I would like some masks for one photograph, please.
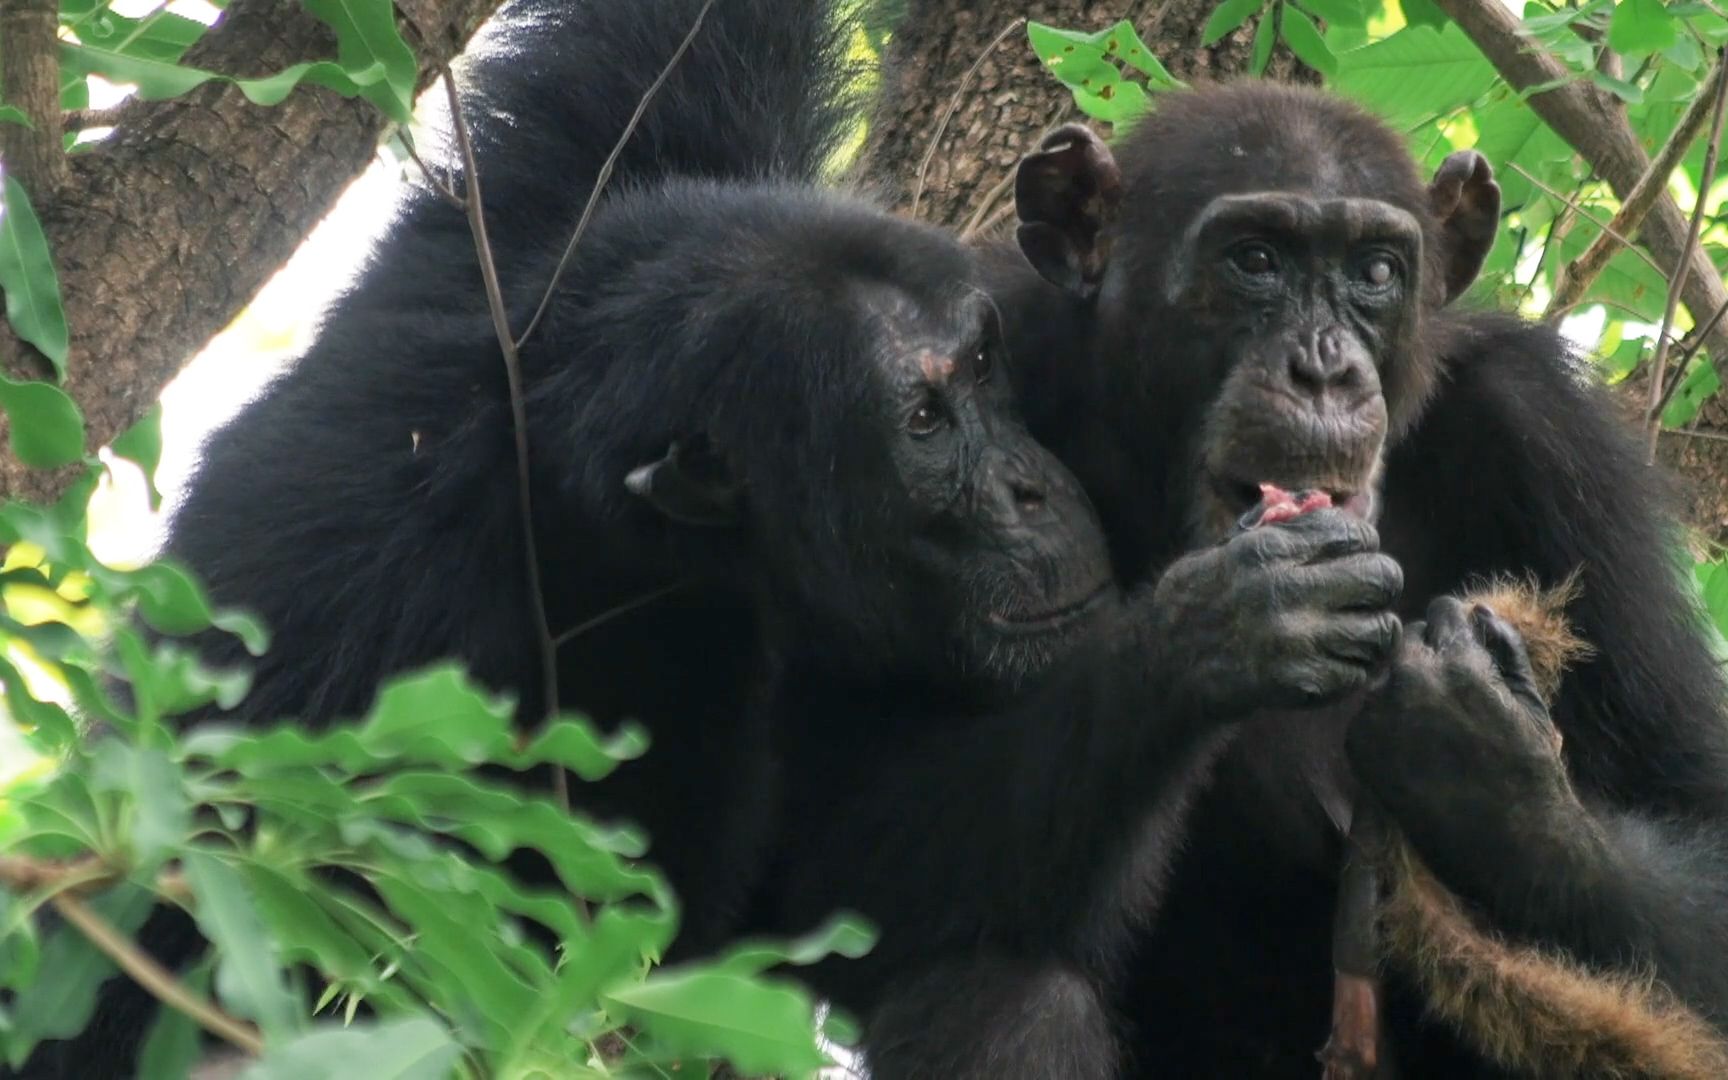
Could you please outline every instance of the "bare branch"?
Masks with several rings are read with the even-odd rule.
[[[1651,377],[1649,413],[1646,419],[1649,427],[1648,441],[1650,460],[1654,463],[1661,424],[1661,400],[1671,333],[1681,294],[1692,266],[1692,254],[1697,247],[1709,191],[1715,176],[1723,129],[1724,111],[1728,104],[1728,78],[1720,77],[1728,58],[1728,50],[1718,50],[1711,131],[1686,241],[1679,264],[1671,281],[1654,357]]]
[[[1651,166],[1649,157],[1621,111],[1591,82],[1574,78],[1571,72],[1522,33],[1521,24],[1499,0],[1436,0],[1437,4],[1461,27],[1513,89],[1525,91],[1548,87],[1529,96],[1530,107],[1578,152],[1624,203]],[[1639,238],[1660,265],[1676,268],[1684,255],[1687,220],[1672,200],[1659,193],[1640,230],[1618,229]],[[1688,276],[1681,298],[1693,313],[1711,312],[1728,297],[1728,290],[1701,251],[1692,250],[1693,272]],[[1708,343],[1712,353],[1728,354],[1728,335],[1720,325]]]
[[[442,73],[450,106],[454,136],[461,155],[466,179],[465,209],[476,248],[490,314],[506,368],[516,456],[518,505],[527,588],[540,659],[544,713],[549,718],[559,711],[556,645],[549,626],[534,526],[525,399],[517,345],[511,332],[493,253],[487,234],[480,178],[472,141],[463,115],[458,88],[448,67]],[[554,790],[562,808],[569,810],[568,778],[564,769],[554,769]]]
[[[82,896],[101,892],[121,880],[122,875],[93,855],[70,860],[50,860],[21,855],[0,856],[0,887],[17,894],[41,892],[64,892]],[[180,873],[172,871],[162,871],[153,883],[154,891],[183,906],[189,906],[192,901],[191,888]]]
[[[1557,274],[1554,291],[1544,318],[1551,322],[1556,321],[1578,304],[1615,253],[1619,244],[1644,254],[1627,239],[1638,230],[1647,214],[1666,190],[1668,179],[1684,158],[1706,123],[1718,88],[1724,79],[1724,66],[1718,63],[1662,148],[1626,197],[1612,219],[1579,257],[1569,263]],[[1666,278],[1670,273],[1657,265],[1658,271]]]
[[[515,341],[518,349],[525,343],[540,323],[588,225],[613,172],[618,159],[656,95],[695,39],[715,1],[707,0],[697,14],[689,30],[662,70],[646,91],[599,171],[590,194],[566,247],[553,273],[540,303],[526,327]]]
[[[971,82],[982,66],[1007,37],[1025,23],[1025,17],[1017,17],[1004,27],[977,57],[962,77],[930,138],[929,143],[918,167],[908,217],[917,217],[925,185],[927,171],[949,123],[958,109]]]
[[[227,1014],[194,993],[171,973],[72,893],[59,893],[50,901],[60,916],[76,928],[99,950],[111,959],[120,969],[162,1002],[191,1018],[207,1030],[249,1054],[259,1057],[265,1046],[256,1028]]]

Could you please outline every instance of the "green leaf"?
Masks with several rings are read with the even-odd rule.
[[[202,1054],[201,1030],[195,1021],[175,1008],[164,1005],[159,1007],[142,1046],[139,1064],[138,1080],[182,1080],[189,1076]],[[210,964],[207,956],[182,976],[183,983],[201,997],[209,995]]]
[[[82,1031],[93,1016],[101,983],[119,975],[112,963],[74,927],[63,923],[43,941],[38,969],[49,974],[16,1000],[11,1017],[13,1030],[7,1038],[14,1065],[20,1064],[36,1041],[67,1038]],[[153,896],[146,890],[122,882],[90,900],[89,907],[122,934],[134,935],[155,905]]]
[[[1338,61],[1324,40],[1317,26],[1309,16],[1288,4],[1284,4],[1280,26],[1282,39],[1302,62],[1312,69],[1328,76],[1336,75],[1338,69]]]
[[[1348,28],[1358,29],[1367,26],[1368,14],[1356,0],[1300,0],[1300,7],[1325,21],[1329,29]]]
[[[1088,41],[1088,36],[1061,30],[1030,20],[1027,25],[1028,36],[1035,53],[1058,80],[1071,88],[1092,90],[1121,81],[1119,70],[1105,58],[1103,48]]]
[[[1276,40],[1276,11],[1269,11],[1262,15],[1257,25],[1253,40],[1253,50],[1251,68],[1251,73],[1257,77],[1263,74],[1269,62]]]
[[[0,105],[0,123],[8,123],[20,125],[33,130],[34,126],[27,114],[15,106]]]
[[[153,870],[184,844],[191,826],[191,808],[179,770],[164,751],[113,739],[104,741],[94,750],[90,778],[93,790],[124,795],[128,809],[125,824],[136,866],[142,870]]]
[[[351,76],[376,69],[383,72],[382,80],[362,85],[361,94],[399,124],[411,124],[418,64],[413,52],[399,34],[392,0],[304,0],[305,9],[335,30],[338,46],[338,62]]]
[[[216,981],[220,997],[230,1010],[258,1022],[268,1040],[276,1042],[295,1030],[296,1004],[273,953],[272,945],[243,882],[234,869],[213,855],[195,849],[184,852],[182,865],[196,898],[195,912],[199,926],[216,948],[218,963]]]
[[[1083,112],[1095,119],[1118,125],[1127,125],[1145,115],[1150,110],[1150,100],[1144,89],[1137,83],[1124,81],[1102,87],[1096,94],[1073,88],[1073,95],[1077,105]]]
[[[1244,24],[1253,14],[1261,9],[1266,0],[1225,0],[1210,16],[1203,30],[1201,45],[1208,48]]]
[[[136,84],[138,98],[148,101],[163,100],[180,96],[214,79],[233,83],[254,105],[269,106],[278,104],[303,82],[327,88],[349,98],[383,82],[387,73],[382,64],[351,72],[334,62],[325,61],[295,64],[271,76],[254,79],[231,79],[217,73],[81,45],[62,43],[60,50],[62,71],[80,75],[97,74],[112,81]]]
[[[358,1023],[345,1027],[322,1025],[281,1045],[268,1048],[263,1060],[243,1074],[243,1080],[347,1080],[354,1077],[369,1080],[448,1080],[461,1054],[461,1048],[440,1024],[425,1016],[412,1016],[373,1024]]]
[[[780,964],[809,965],[833,955],[856,959],[868,953],[876,942],[876,931],[859,916],[844,914],[835,916],[815,931],[787,945],[752,942],[740,943],[710,965],[715,970],[737,976],[754,976]]]
[[[1596,69],[1592,69],[1589,73],[1590,80],[1603,89],[1631,105],[1637,105],[1643,101],[1643,90],[1634,83],[1623,79],[1616,78]]]
[[[1104,48],[1106,55],[1115,57],[1146,76],[1150,85],[1160,87],[1182,87],[1187,85],[1174,77],[1140,37],[1130,21],[1123,20],[1095,35],[1093,40]]]
[[[1624,54],[1656,52],[1672,46],[1678,35],[1678,29],[1661,0],[1622,0],[1615,7],[1609,24],[1608,41],[1610,48]]]
[[[1400,127],[1407,127],[1436,114],[1475,101],[1496,84],[1499,77],[1480,51],[1456,26],[1450,25],[1439,31],[1426,27],[1409,27],[1378,42],[1338,56],[1338,72],[1329,84]]]
[[[10,445],[19,460],[32,468],[54,468],[74,462],[82,456],[84,444],[83,418],[75,402],[59,388],[44,382],[14,382],[0,374],[0,405],[10,420]]]
[[[162,496],[155,483],[155,474],[160,462],[162,443],[161,419],[163,410],[158,402],[139,421],[112,441],[110,448],[115,455],[134,462],[142,468],[147,484],[149,503],[152,510],[159,509]]]
[[[1720,381],[1713,362],[1708,359],[1700,359],[1695,361],[1663,411],[1662,422],[1667,428],[1681,427],[1691,422],[1705,401],[1720,389]]]
[[[816,1044],[814,1010],[809,997],[798,990],[713,971],[669,969],[652,975],[638,986],[622,988],[603,996],[603,1001],[673,1052],[681,1055],[724,1058],[746,1074],[779,1074],[815,1070],[828,1063]]]
[[[45,234],[23,188],[13,176],[4,177],[4,201],[0,211],[0,291],[4,292],[7,319],[17,335],[40,351],[52,364],[59,379],[65,379],[69,336],[57,278]]]

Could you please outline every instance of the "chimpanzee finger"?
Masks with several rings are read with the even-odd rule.
[[[1326,655],[1337,660],[1374,667],[1384,663],[1398,643],[1401,625],[1399,619],[1388,611],[1375,614],[1349,613],[1332,618],[1316,636],[1315,644]]]
[[[1378,531],[1369,522],[1334,508],[1309,512],[1274,527],[1294,539],[1309,563],[1321,562],[1359,553],[1379,551]]]
[[[1319,564],[1310,564],[1290,569],[1288,590],[1280,583],[1280,595],[1301,598],[1305,603],[1331,611],[1361,610],[1368,611],[1388,608],[1396,601],[1403,588],[1402,568],[1393,558],[1379,553],[1357,553]]]
[[[1470,612],[1470,624],[1475,635],[1489,654],[1498,673],[1510,691],[1527,704],[1541,710],[1545,708],[1525,643],[1516,630],[1488,607],[1478,604]]]
[[[1457,598],[1449,596],[1434,598],[1428,606],[1425,613],[1426,620],[1425,641],[1433,650],[1445,654],[1475,642],[1468,620],[1468,610]]]

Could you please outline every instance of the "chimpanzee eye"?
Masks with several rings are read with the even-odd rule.
[[[1396,261],[1388,254],[1375,254],[1366,259],[1361,265],[1359,272],[1363,282],[1373,288],[1379,289],[1389,286],[1397,276],[1398,269]]]
[[[907,429],[914,437],[925,437],[933,434],[947,422],[947,413],[939,401],[932,395],[914,410],[907,421]]]
[[[1277,265],[1273,250],[1267,244],[1259,242],[1251,242],[1237,246],[1229,252],[1230,262],[1241,272],[1252,275],[1266,275],[1276,271]]]
[[[981,345],[975,350],[974,363],[975,378],[978,383],[988,382],[993,372],[994,364],[994,357],[993,350],[987,345]]]

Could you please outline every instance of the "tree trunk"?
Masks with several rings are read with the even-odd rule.
[[[65,179],[44,197],[31,191],[53,253],[72,335],[66,388],[86,414],[89,447],[101,446],[136,420],[202,345],[231,321],[373,158],[387,121],[376,107],[307,86],[273,109],[252,105],[232,86],[213,82],[181,98],[159,103],[131,102],[118,113],[116,133],[94,150],[65,160]],[[186,56],[186,64],[242,77],[271,73],[298,61],[334,56],[334,37],[295,2],[234,0],[219,23]],[[396,0],[406,39],[419,55],[422,88],[460,50],[498,0]],[[0,496],[52,500],[78,469],[29,471],[9,454],[0,454]],[[49,374],[45,363],[6,329],[0,329],[0,367],[35,379]]]
[[[1011,215],[1011,168],[1052,126],[1079,117],[1066,89],[1042,69],[1028,44],[1024,27],[1009,28],[1021,16],[1062,29],[1097,30],[1127,17],[1170,72],[1185,80],[1225,76],[1244,71],[1250,62],[1253,21],[1206,49],[1199,46],[1203,28],[1218,0],[921,0],[894,31],[884,64],[884,88],[858,168],[886,192],[895,206],[934,223],[966,229],[970,235],[1000,227]],[[1274,78],[1313,79],[1280,45],[1268,70]]]

